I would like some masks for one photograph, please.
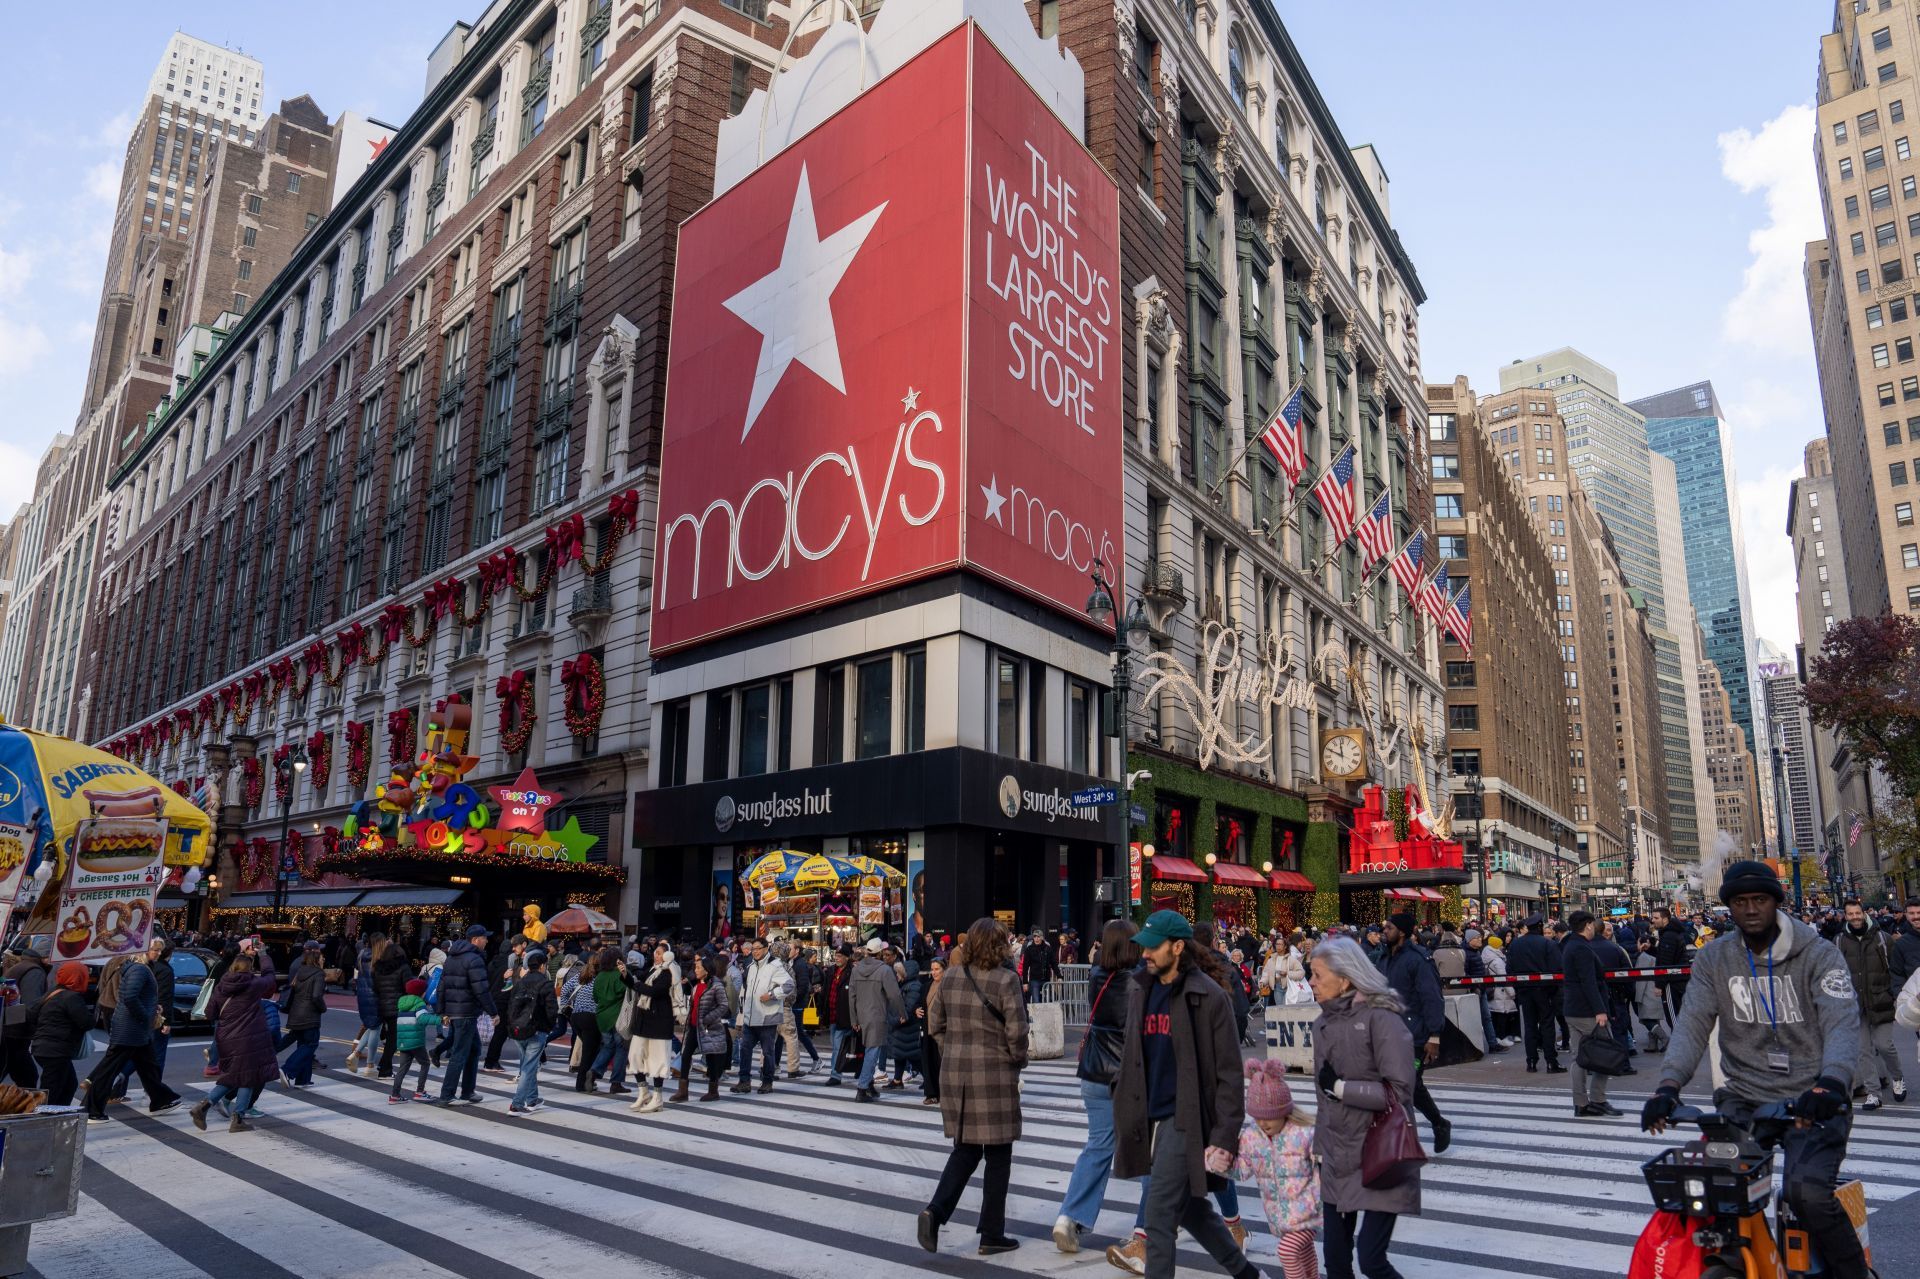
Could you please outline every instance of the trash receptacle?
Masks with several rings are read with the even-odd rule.
[[[30,1229],[34,1223],[73,1215],[77,1209],[86,1112],[75,1108],[0,1117],[0,1276],[11,1277],[27,1271]]]

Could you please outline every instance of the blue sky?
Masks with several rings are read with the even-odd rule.
[[[1375,143],[1392,179],[1392,214],[1430,296],[1422,315],[1422,351],[1430,381],[1465,373],[1478,389],[1495,389],[1500,364],[1568,343],[1615,368],[1629,399],[1711,377],[1733,420],[1758,631],[1787,647],[1796,639],[1784,522],[1787,481],[1799,472],[1802,445],[1821,430],[1800,264],[1803,242],[1820,234],[1811,158],[1813,72],[1830,5],[1749,5],[1736,23],[1719,7],[1636,2],[1602,6],[1280,0],[1280,12],[1351,144]],[[347,108],[398,122],[421,97],[426,55],[455,19],[476,17],[485,0],[332,0],[320,8],[209,0],[174,6],[109,1],[88,8],[89,40],[73,40],[71,12],[60,6],[23,6],[12,16],[17,62],[0,109],[0,404],[0,516],[30,495],[33,465],[54,433],[71,426],[85,369],[112,205],[128,130],[152,69],[175,23],[199,37],[238,46],[264,61],[269,101],[308,92],[330,116]]]

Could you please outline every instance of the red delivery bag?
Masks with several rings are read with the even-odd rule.
[[[1638,1238],[1632,1255],[1628,1279],[1698,1279],[1705,1267],[1706,1253],[1692,1238],[1693,1227],[1689,1218],[1682,1214],[1657,1210]]]

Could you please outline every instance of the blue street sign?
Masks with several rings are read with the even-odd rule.
[[[1072,801],[1076,807],[1098,806],[1115,803],[1118,798],[1117,788],[1110,786],[1092,786],[1073,792]]]
[[[1143,806],[1135,804],[1130,806],[1130,821],[1135,824],[1144,824],[1148,819],[1147,813]]]

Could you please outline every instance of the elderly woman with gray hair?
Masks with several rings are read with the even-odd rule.
[[[1362,1169],[1365,1140],[1377,1116],[1395,1102],[1405,1111],[1412,1107],[1415,1073],[1413,1042],[1401,1014],[1401,1004],[1361,946],[1347,937],[1333,937],[1315,947],[1309,980],[1322,1014],[1312,1027],[1318,1103],[1313,1155],[1319,1164],[1323,1205],[1323,1242],[1328,1279],[1353,1279],[1356,1241],[1361,1272],[1369,1279],[1400,1279],[1387,1256],[1397,1215],[1419,1213],[1420,1201],[1418,1170],[1392,1186],[1367,1187]]]

